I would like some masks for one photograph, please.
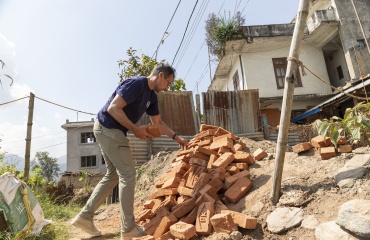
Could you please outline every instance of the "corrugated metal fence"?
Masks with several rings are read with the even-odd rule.
[[[260,124],[259,94],[258,90],[239,90],[241,91],[210,92],[202,93],[204,112],[203,110],[205,124],[220,126],[235,134],[246,133],[250,133],[258,131]]]
[[[199,124],[196,117],[192,92],[190,91],[172,91],[168,92],[162,92],[159,94],[157,94],[158,98],[158,102],[161,118],[172,130],[181,135],[189,136],[194,135],[199,132]],[[137,124],[140,125],[151,123],[148,115],[144,114]]]

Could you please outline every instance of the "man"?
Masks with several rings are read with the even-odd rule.
[[[174,81],[175,75],[175,69],[166,63],[158,63],[148,77],[138,76],[127,79],[119,85],[103,108],[99,112],[94,125],[94,134],[100,146],[106,163],[107,173],[97,185],[86,204],[72,222],[74,226],[81,228],[93,236],[97,236],[101,235],[101,231],[96,228],[93,221],[94,213],[110,193],[116,184],[119,183],[119,193],[121,224],[121,239],[130,240],[134,237],[140,237],[146,235],[144,229],[135,223],[133,211],[136,172],[135,165],[129,146],[129,142],[126,135],[129,129],[138,138],[144,140],[153,138],[146,130],[149,125],[136,126],[135,124],[145,112],[149,115],[152,123],[157,124],[161,127],[162,133],[175,140],[183,149],[188,144],[186,140],[175,133],[162,121],[159,113],[157,97],[156,93],[167,90],[170,84]]]

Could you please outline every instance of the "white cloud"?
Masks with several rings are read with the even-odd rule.
[[[27,84],[23,83],[14,83],[10,89],[10,94],[12,98],[17,99],[22,97],[29,96],[30,94],[30,92],[34,92]]]

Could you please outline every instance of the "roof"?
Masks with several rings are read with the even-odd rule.
[[[351,98],[351,97],[344,93],[348,93],[352,94],[358,90],[364,87],[370,86],[370,76],[365,77],[367,78],[361,79],[359,79],[364,81],[362,83],[362,81],[356,85],[349,88],[339,93],[325,101],[317,105],[299,116],[291,120],[292,123],[297,122],[321,111],[326,107],[343,102]]]
[[[88,127],[93,127],[94,123],[94,119],[90,120],[92,121],[85,121],[73,122],[69,122],[67,119],[67,122],[65,124],[61,125],[62,128],[66,130],[69,128],[73,128]]]

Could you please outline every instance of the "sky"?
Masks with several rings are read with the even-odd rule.
[[[0,72],[1,85],[0,90],[0,151],[24,157],[29,99],[25,98],[11,103],[3,104],[27,96],[32,92],[35,96],[32,131],[31,161],[37,151],[47,151],[53,157],[57,158],[66,155],[66,131],[60,127],[68,120],[73,121],[90,121],[105,103],[116,87],[119,81],[118,60],[127,59],[126,51],[131,47],[141,53],[152,56],[156,50],[179,2],[175,0],[83,0],[0,0],[0,58],[6,65]],[[210,82],[210,71],[212,76],[217,66],[217,61],[213,60],[210,67],[208,53],[205,43],[205,22],[211,12],[222,15],[240,11],[245,18],[245,25],[258,25],[288,23],[294,18],[298,9],[298,0],[182,0],[167,30],[168,34],[159,49],[157,60],[165,60],[172,64],[178,48],[179,51],[173,65],[177,71],[177,76],[184,79],[187,90],[196,93],[206,92]],[[73,109],[66,109],[40,100],[40,98]],[[9,162],[17,160],[9,155],[4,159]],[[189,25],[182,45],[180,43],[183,37],[188,21]],[[11,81],[4,74],[10,75],[14,81],[10,87]],[[78,113],[74,110],[86,112],[91,114]],[[193,9],[194,13],[189,22]]]

